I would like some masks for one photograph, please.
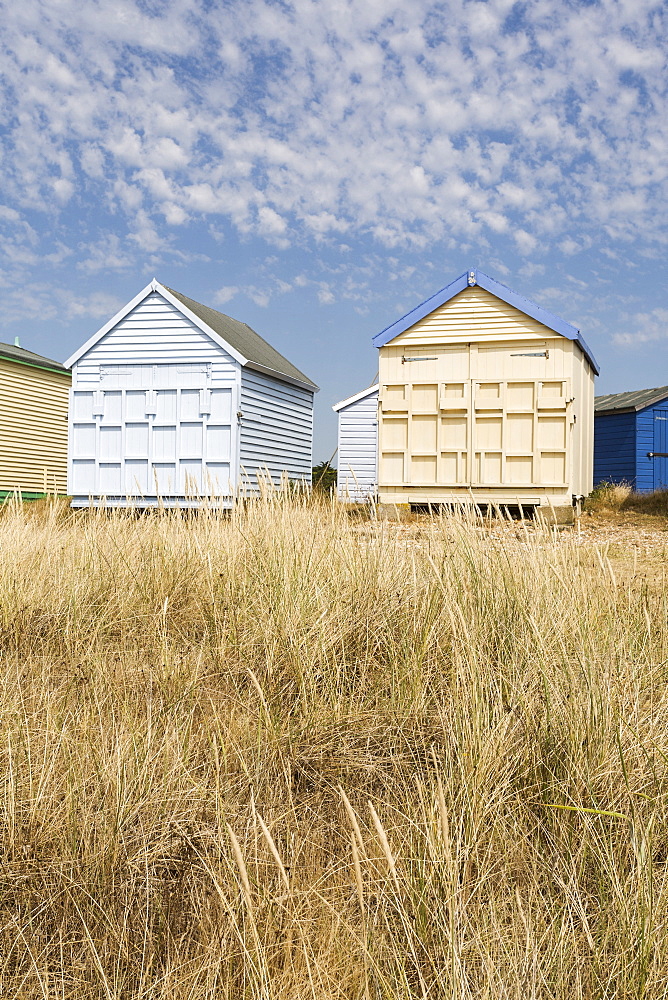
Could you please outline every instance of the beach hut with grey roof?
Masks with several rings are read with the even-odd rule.
[[[68,482],[73,505],[198,506],[204,500],[226,507],[239,492],[255,493],[263,481],[278,486],[284,478],[311,483],[313,399],[318,386],[247,325],[153,280],[65,362],[72,371],[72,402],[70,414]]]
[[[337,468],[337,494],[341,500],[357,503],[368,503],[376,500],[378,447],[377,435],[378,421],[378,383],[334,405],[333,409],[338,415]]]
[[[66,494],[66,480],[68,423],[67,419],[71,374],[61,363],[21,347],[17,339],[14,344],[0,344],[0,500],[14,494],[24,499],[35,499],[48,494]]]
[[[595,400],[594,451],[594,484],[609,483],[627,483],[640,493],[668,488],[668,386],[597,396]]]

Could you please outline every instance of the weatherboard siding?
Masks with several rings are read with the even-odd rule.
[[[564,341],[563,350],[567,350],[571,356],[571,366],[573,373],[573,394],[571,434],[573,458],[572,480],[577,486],[577,493],[584,496],[589,495],[593,488],[594,410],[595,386],[591,368],[577,343],[572,341]]]
[[[68,399],[71,380],[69,373],[51,371],[0,359],[0,492],[19,490],[28,493],[56,492],[63,495],[66,491]]]
[[[344,500],[363,502],[375,497],[377,481],[378,427],[378,389],[376,391],[343,407],[338,413],[338,459],[337,488],[339,497]]]
[[[239,455],[242,482],[252,491],[256,491],[259,482],[270,478],[274,485],[279,485],[285,473],[292,480],[311,481],[312,457],[313,393],[300,387],[280,381],[246,367],[241,372]]]
[[[594,486],[604,483],[628,483],[636,488],[636,412],[595,414],[594,455]]]
[[[653,453],[667,450],[660,442],[666,439],[657,430],[657,420],[668,422],[668,400],[664,398],[647,407],[629,412],[599,411],[595,417],[594,485],[604,482],[629,482],[639,493],[648,493],[665,485],[665,474],[668,467],[668,459],[661,456],[649,457]]]
[[[458,339],[473,341],[496,340],[506,337],[510,339],[555,338],[555,332],[479,286],[473,286],[466,289],[416,323],[400,336],[402,344],[426,344],[452,341]],[[389,343],[398,344],[399,336]]]
[[[75,386],[96,385],[99,381],[99,365],[128,364],[177,364],[208,363],[212,364],[211,377],[214,382],[234,380],[239,364],[217,345],[191,321],[158,293],[150,294],[118,323],[74,365]]]

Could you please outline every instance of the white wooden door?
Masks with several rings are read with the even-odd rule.
[[[232,386],[211,387],[206,365],[178,366],[167,365],[119,366],[105,373],[104,388],[97,390],[73,390],[72,456],[70,492],[75,496],[138,497],[190,497],[206,495],[229,495],[231,491],[232,415],[235,411]]]

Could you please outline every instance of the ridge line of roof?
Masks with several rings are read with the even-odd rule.
[[[172,295],[196,316],[219,337],[230,344],[248,363],[258,365],[269,371],[275,372],[279,377],[301,383],[306,388],[318,389],[317,385],[249,325],[187,296],[164,284],[163,288]]]

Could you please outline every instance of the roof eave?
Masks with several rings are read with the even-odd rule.
[[[600,375],[600,367],[589,347],[584,339],[578,331],[577,337],[575,339],[591,366],[596,376]]]
[[[281,381],[298,386],[307,390],[314,394],[319,392],[319,386],[309,381],[302,380],[279,371],[260,364],[256,362],[247,361],[242,363],[243,367],[251,369]]]
[[[37,362],[17,358],[5,353],[0,350],[0,360],[46,371],[71,378],[71,372],[64,366],[50,365],[46,363],[41,364]]]
[[[188,308],[183,302],[178,299],[163,285],[154,279],[152,283],[152,289],[159,292],[164,297],[176,308],[219,346],[225,350],[233,359],[243,366],[248,363],[248,359],[235,348],[234,348],[218,333],[214,330],[203,320]]]
[[[380,348],[427,316],[468,286],[467,272],[449,284],[421,303],[408,313],[373,337],[372,342],[375,347]]]
[[[487,275],[479,270],[468,271],[469,276],[473,274],[476,281],[468,283],[478,285],[525,314],[535,319],[543,325],[570,340],[580,340],[580,332],[576,327]]]
[[[75,364],[97,343],[115,326],[152,292],[154,282],[151,282],[128,303],[124,306],[106,323],[94,334],[73,354],[64,362],[65,368],[71,368]]]
[[[343,400],[332,406],[333,412],[338,412],[342,409],[374,393],[379,391],[379,382],[366,389]]]

